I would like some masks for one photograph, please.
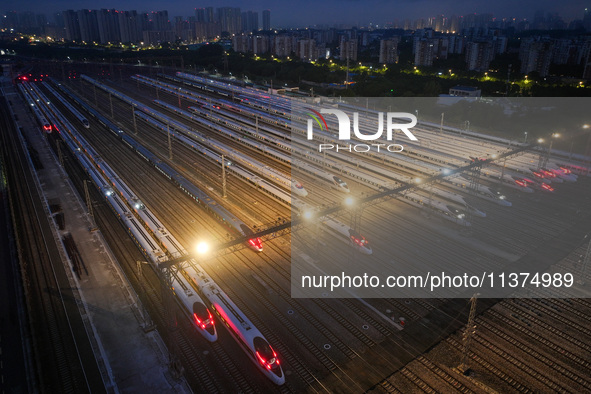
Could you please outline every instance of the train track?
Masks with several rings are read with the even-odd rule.
[[[53,239],[49,238],[52,233],[46,210],[36,188],[34,176],[26,166],[30,162],[23,151],[18,136],[21,131],[14,132],[10,113],[3,97],[0,104],[3,122],[2,126],[3,152],[6,161],[12,163],[7,168],[12,215],[15,221],[18,247],[20,251],[21,270],[23,277],[30,326],[33,336],[33,347],[37,370],[43,386],[62,392],[85,392],[90,390],[88,380],[96,382],[97,369],[88,364],[89,358],[94,361],[94,356],[86,354],[81,355],[79,347],[81,338],[74,336],[70,320],[78,312],[77,307],[67,306],[60,289],[69,285],[65,276],[60,255]],[[98,380],[102,382],[99,374]]]
[[[583,386],[588,383],[585,379],[561,366],[556,363],[537,351],[517,340],[512,336],[505,333],[485,322],[479,324],[484,328],[488,330],[509,343],[516,348],[531,356],[537,362],[542,363],[566,377]],[[527,364],[512,357],[511,362],[522,369],[527,369],[527,373],[545,384],[550,388],[554,390],[562,390],[562,387],[555,382],[549,379],[540,373],[527,366]],[[474,339],[494,352],[507,358],[506,352],[500,350],[491,342],[479,335]]]
[[[224,268],[219,275],[229,274],[228,286],[236,289],[232,296],[246,310],[251,310],[254,322],[277,348],[288,365],[301,382],[287,390],[304,387],[313,387],[320,390],[325,389],[322,385],[322,375],[306,367],[307,362],[305,353],[294,352],[290,343],[298,342],[303,343],[308,352],[315,348],[320,354],[328,353],[316,345],[317,334],[311,334],[295,325],[289,316],[285,316],[284,306],[288,304],[295,315],[304,317],[308,324],[322,331],[330,343],[335,345],[331,351],[337,350],[351,360],[359,356],[349,342],[339,338],[339,331],[333,329],[333,325],[347,332],[347,337],[352,336],[363,348],[375,346],[376,339],[367,335],[356,326],[347,320],[347,313],[342,312],[324,300],[315,301],[311,303],[289,300],[289,295],[285,290],[285,282],[289,283],[285,262],[289,258],[278,247],[268,243],[269,257],[265,254],[262,261],[256,261],[247,253],[234,255],[223,264]],[[515,214],[524,219],[529,215],[542,213],[546,204],[541,204],[532,209],[524,205],[512,213],[503,212],[493,221],[492,229],[478,231],[478,235],[484,237],[493,234],[501,244],[507,235],[502,232],[509,217]],[[468,386],[445,371],[426,359],[418,359],[422,367],[428,369],[433,376],[438,376],[445,386],[439,386],[423,379],[414,385],[424,391],[441,389],[440,387],[453,387],[458,382],[460,391],[468,390]],[[539,232],[539,227],[548,220],[537,219],[530,221],[525,229],[520,229],[514,233],[521,240],[532,241],[564,228],[566,219],[550,217],[551,225]],[[540,342],[537,336],[546,341],[551,342],[539,336],[536,331],[526,328],[526,320],[538,325],[546,331],[555,333],[553,330],[560,331],[532,316],[524,315],[520,308],[514,307],[513,313],[520,316],[513,326],[503,319],[503,323],[520,333],[554,350],[566,350],[561,348],[556,349],[544,342]],[[403,301],[398,300],[380,304],[380,310],[388,305],[411,320],[417,320],[436,307],[434,302],[419,300],[412,300],[414,306]],[[475,360],[479,365],[516,390],[525,392],[538,389],[513,379],[513,374],[506,374],[501,366],[490,364],[480,352],[470,352],[471,360]],[[569,311],[578,309],[553,300],[547,305],[536,307],[532,301],[526,303],[530,309],[539,310],[555,318],[562,316],[560,308]],[[541,373],[516,358],[511,359],[506,357],[512,355],[502,351],[494,355],[508,361],[514,367],[531,376]],[[440,230],[431,229],[425,234],[425,229],[413,224],[416,233],[400,241],[407,242],[412,238],[421,235],[428,238],[439,237],[446,226],[438,226]],[[376,321],[366,313],[362,316],[358,307],[354,311],[386,337],[391,331]],[[449,244],[439,245],[450,261],[462,258],[463,252],[454,251],[454,242]],[[190,225],[182,221],[183,213],[170,216],[170,225],[183,229],[184,235],[189,233]],[[337,361],[327,358],[328,362],[321,362],[325,372],[336,376],[335,372],[342,372],[340,366],[341,360]],[[232,264],[243,263],[260,278],[244,280],[244,271],[236,269]],[[575,330],[579,327],[583,328],[583,334],[588,335],[587,331],[582,324],[587,321],[583,312],[576,315],[579,323],[569,320],[570,329]],[[569,360],[582,368],[588,368],[580,354],[576,351]],[[561,339],[574,346],[582,342],[570,335],[564,334]],[[559,372],[578,384],[584,378],[573,372],[573,377],[566,375],[569,370]],[[517,240],[508,247],[514,252],[518,254],[523,252]],[[406,258],[401,260],[408,264],[412,264],[412,252],[404,251]],[[326,315],[328,321],[332,322],[329,327],[318,320],[322,313]],[[252,306],[246,300],[253,296],[260,301],[260,305]],[[161,210],[166,203],[165,199],[153,199]],[[278,334],[275,327],[288,328],[288,335]],[[412,380],[409,376],[417,376],[413,369],[407,369],[406,378]],[[274,292],[271,298],[266,287],[258,285],[254,282],[264,283]],[[181,199],[173,198],[176,209],[182,205]],[[271,316],[278,322],[262,324]],[[342,304],[351,309],[353,301],[347,301]],[[190,152],[186,152],[185,162],[189,163]],[[243,390],[253,390],[249,384],[245,384]],[[370,222],[375,221],[375,214],[370,214]],[[413,247],[420,247],[421,243],[417,240]],[[445,342],[453,345],[453,337]],[[130,167],[125,171],[134,172],[134,167]],[[152,181],[159,182],[156,177],[149,177]],[[123,116],[123,110],[117,112],[118,116]],[[486,346],[482,342],[478,348],[482,349]],[[580,351],[589,351],[584,345]],[[210,221],[204,221],[202,225],[209,225]],[[549,383],[557,384],[561,383],[548,380]],[[482,255],[483,261],[490,257]],[[218,358],[223,358],[225,353],[221,353]],[[250,189],[241,187],[242,192]],[[274,260],[276,255],[281,264]],[[185,157],[185,152],[178,157]],[[384,265],[390,263],[383,260]],[[291,335],[295,338],[285,338]],[[344,385],[347,380],[341,380]],[[385,390],[388,384],[383,384]]]
[[[516,379],[510,376],[489,362],[472,351],[469,351],[468,354],[469,359],[477,363],[486,370],[500,379],[506,383],[514,389],[522,393],[535,393],[535,391],[529,388],[522,384]],[[445,341],[450,345],[461,353],[463,350],[463,345],[451,337],[448,337]]]

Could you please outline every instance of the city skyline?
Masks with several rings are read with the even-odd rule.
[[[90,9],[115,8],[121,10],[137,10],[138,12],[162,10],[167,10],[171,19],[177,16],[187,17],[194,15],[195,8],[210,7],[239,7],[243,10],[251,10],[259,12],[269,8],[272,13],[272,23],[274,28],[281,27],[289,28],[304,27],[321,24],[325,25],[346,24],[362,26],[388,24],[395,20],[427,18],[442,14],[446,16],[490,13],[497,18],[533,19],[535,13],[540,10],[546,13],[558,13],[566,22],[582,18],[584,9],[591,6],[591,2],[577,0],[558,3],[548,0],[535,1],[529,0],[521,2],[517,8],[514,2],[504,0],[492,3],[481,0],[460,2],[427,0],[406,0],[400,1],[372,0],[364,2],[362,7],[359,0],[340,1],[332,0],[317,2],[305,0],[298,2],[295,7],[292,2],[280,1],[243,1],[229,0],[216,4],[201,2],[178,1],[164,4],[154,0],[140,2],[136,0],[108,1],[99,3],[88,1],[59,0],[49,3],[35,0],[26,4],[15,4],[10,8],[2,11],[31,11],[50,15],[70,9]]]

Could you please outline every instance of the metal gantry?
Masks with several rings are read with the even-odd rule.
[[[582,261],[581,270],[581,275],[580,282],[581,284],[585,284],[585,277],[588,265],[591,259],[591,238],[590,238],[586,252],[586,253]],[[589,237],[590,234],[586,235],[586,238]]]
[[[275,238],[279,234],[283,234],[291,231],[291,228],[301,225],[306,220],[302,218],[297,218],[289,222],[287,222],[265,230],[257,232],[248,236],[242,236],[214,247],[214,253],[227,254],[223,250],[229,248],[236,250],[235,248],[241,248],[240,244],[245,244],[250,238],[260,238],[264,240]],[[532,149],[532,145],[524,145],[501,154],[495,158],[491,158],[472,163],[466,166],[462,167],[432,176],[422,181],[421,187],[453,175],[472,171],[472,168],[476,166],[482,167],[496,160],[516,155],[526,151]],[[374,194],[364,198],[358,202],[358,206],[365,208],[381,203],[394,197],[408,190],[414,189],[418,185],[409,183]],[[317,217],[322,217],[336,213],[346,208],[341,204],[326,208],[316,212]],[[182,260],[180,259],[172,259],[173,264]],[[187,256],[182,259],[192,257]]]
[[[90,223],[91,223],[90,230],[93,231],[97,230],[97,228],[94,216],[91,197],[89,192],[88,185],[92,181],[88,180],[84,180],[83,184],[84,186],[85,197],[88,210]]]
[[[468,354],[469,354],[472,338],[476,331],[476,326],[474,322],[476,313],[477,299],[479,293],[475,293],[470,300],[471,305],[469,315],[468,321],[465,329],[463,333],[463,349],[461,362],[459,366],[460,371],[466,375],[470,374],[469,373]]]
[[[227,198],[227,189],[226,178],[225,163],[225,159],[224,155],[221,155],[221,159],[222,177],[222,196],[223,198]]]
[[[161,293],[162,303],[164,310],[165,325],[167,330],[169,358],[169,370],[175,379],[180,379],[184,373],[184,369],[179,358],[180,350],[178,339],[178,331],[177,320],[175,314],[175,303],[173,291],[173,279],[183,268],[183,263],[186,263],[186,258],[173,263],[170,260],[159,264],[157,272],[158,277],[161,287]]]

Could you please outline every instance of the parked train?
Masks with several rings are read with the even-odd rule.
[[[214,105],[209,102],[203,101],[198,101],[202,108],[188,107],[192,110],[202,116],[214,120],[218,123],[230,126],[234,129],[246,132],[250,134],[255,134],[247,128],[227,119],[222,119],[220,116],[206,110],[210,106]],[[433,188],[432,191],[439,196],[458,203],[478,216],[484,217],[486,214],[467,203],[460,195],[437,188]],[[368,181],[373,177],[368,174],[360,173],[359,169],[348,168],[346,174],[370,183],[374,187],[383,190],[392,187],[392,184],[381,180],[374,181],[373,183]],[[348,187],[342,187],[347,184],[338,177],[335,178],[325,177],[327,181],[335,182],[337,187],[346,192],[348,191]],[[489,190],[485,190],[483,186],[481,193],[483,199],[488,191],[488,198],[501,201],[503,200]],[[300,163],[303,170],[312,167],[302,161],[292,160],[292,164],[296,169]],[[435,202],[430,208],[439,212],[447,218],[449,209],[445,210],[438,209]],[[377,166],[369,164],[373,170],[378,171],[383,174],[385,169],[381,168],[375,170]],[[334,168],[338,168],[342,173],[343,169],[343,164],[335,164]],[[181,111],[170,105],[164,104],[162,105],[168,107],[176,112]],[[259,138],[267,140],[272,138],[262,136],[261,133],[256,133]],[[291,147],[284,148],[299,153],[300,149],[295,149]],[[216,112],[219,111],[223,113],[224,109],[216,106]],[[400,182],[404,182],[399,176],[395,176],[395,179]],[[413,164],[418,160],[410,159],[411,160],[407,160]],[[173,92],[172,85],[167,87]],[[204,82],[203,78],[197,77],[202,82]],[[456,222],[464,223],[456,218]],[[276,146],[283,143],[275,142]],[[323,159],[324,164],[326,165],[326,159]],[[159,85],[167,85],[160,82]],[[219,102],[222,100],[215,100],[214,102]],[[342,154],[338,157],[342,160]],[[429,198],[429,203],[433,200]],[[309,155],[305,156],[310,159]],[[427,167],[430,164],[426,163]],[[387,172],[391,175],[393,173]],[[507,205],[506,203],[501,205]]]
[[[253,171],[258,172],[262,175],[288,188],[298,195],[303,196],[307,195],[306,189],[297,181],[274,169],[246,156],[227,146],[217,141],[211,139],[199,132],[191,130],[181,123],[174,120],[158,111],[154,110],[135,100],[83,74],[82,79],[97,86],[142,111],[167,124],[172,128],[201,144],[206,145],[231,158],[232,160],[240,163],[248,167]]]
[[[127,194],[131,192],[119,178],[113,179],[108,177],[116,175],[104,161],[98,166],[96,153],[78,133],[68,121],[57,111],[55,115],[63,127],[59,134],[93,181],[97,188],[104,196],[110,207],[117,215],[126,229],[140,249],[153,265],[155,269],[159,269],[158,265],[166,261],[167,257],[165,252],[158,243],[154,242],[153,235],[147,230],[146,225],[132,213],[129,203],[123,195],[114,192],[112,185],[116,182],[121,189],[125,189]],[[199,295],[190,290],[190,286],[184,278],[177,275],[173,278],[172,285],[179,302],[183,307],[197,331],[209,341],[217,341],[217,333],[210,313]],[[144,214],[153,216],[146,208]]]
[[[277,198],[278,200],[283,202],[287,204],[293,208],[295,200],[297,206],[298,200],[286,194],[274,187],[269,187],[268,184],[265,186],[261,186],[260,185],[261,189]],[[141,116],[141,112],[136,112],[136,116],[137,116],[157,127],[164,128],[167,127],[162,123],[145,115]],[[92,83],[99,83],[86,76],[82,76],[82,78]],[[294,184],[294,187],[303,189],[303,186],[299,182]],[[117,132],[123,136],[119,138],[125,138],[130,139],[131,137],[127,135]],[[125,96],[118,92],[114,91],[113,90],[113,95],[116,92],[116,97]],[[229,169],[234,170],[237,166],[233,164]],[[181,187],[183,190],[187,191],[189,188],[182,186]],[[296,193],[294,194],[306,195],[307,192],[304,193]],[[174,120],[165,117],[162,119],[168,119],[174,122]],[[143,106],[140,102],[135,105],[139,105]],[[346,239],[347,243],[350,243],[349,239]],[[242,175],[241,178],[246,178],[246,176]],[[182,136],[177,136],[180,140]],[[189,146],[195,146],[194,142],[193,144]],[[140,153],[144,156],[145,156],[145,153]],[[111,129],[119,129],[114,127]],[[179,127],[185,127],[180,125]],[[129,142],[127,144],[131,146]]]
[[[18,85],[20,90],[23,95],[25,99],[29,104],[31,109],[32,110],[39,125],[45,133],[52,133],[52,126],[50,122],[49,122],[36,104],[36,100],[32,98],[32,97],[28,91],[31,89],[29,83],[24,82],[20,85]]]
[[[309,164],[301,161],[293,161],[291,156],[266,145],[255,141],[231,130],[227,128],[222,124],[212,122],[201,117],[195,116],[186,111],[162,101],[158,100],[154,100],[155,104],[168,110],[176,113],[187,119],[197,122],[213,131],[218,132],[243,144],[251,148],[258,150],[275,159],[292,165],[292,170],[295,167],[318,178],[328,182],[329,185],[337,190],[347,193],[350,191],[346,183],[338,177]],[[293,183],[298,181],[292,180],[292,192],[295,186],[296,195],[305,196],[303,192]],[[206,112],[194,107],[188,108],[200,114]],[[272,168],[268,170],[277,173]]]
[[[228,331],[241,348],[262,373],[274,383],[280,385],[285,384],[285,376],[278,355],[268,342],[263,335],[227,295],[213,280],[203,269],[200,265],[192,265],[188,271],[197,286],[210,303],[210,307],[226,327]]]
[[[90,128],[90,124],[85,116],[80,113],[77,109],[66,100],[46,82],[42,82],[42,85],[46,88],[65,106],[82,124],[86,128]]]
[[[123,132],[120,128],[78,97],[63,85],[58,84],[58,87],[64,91],[68,96],[72,98],[82,107],[143,158],[152,164],[163,174],[174,183],[182,190],[190,196],[219,221],[229,228],[236,236],[248,237],[254,233],[247,224],[243,222],[187,179],[167,164],[161,161],[157,156],[137,142],[135,139],[128,134]],[[247,245],[252,249],[258,252],[263,250],[262,241],[257,237],[247,238]]]
[[[324,218],[322,221],[325,231],[347,243],[355,249],[364,254],[372,254],[373,251],[367,239],[358,232],[350,227],[331,218]]]
[[[214,311],[227,328],[231,335],[261,371],[266,376],[279,386],[285,382],[285,377],[277,354],[259,331],[202,268],[192,260],[183,271],[173,277],[173,290],[189,315],[193,324],[207,340],[214,341],[218,339],[212,315],[200,297],[192,288],[197,288],[202,295],[206,298]],[[149,235],[140,233],[146,230],[138,222],[128,227],[134,230],[134,238],[154,262],[162,262],[164,255],[157,245],[149,241]],[[128,221],[138,221],[126,210],[117,193],[109,193],[108,198],[120,201],[115,205],[120,217]],[[169,234],[170,254],[177,255],[184,255],[182,248]],[[96,170],[96,166],[88,165],[88,170],[97,177],[98,187],[104,190],[108,188],[108,183],[100,180],[100,175]],[[116,184],[127,193],[132,192],[117,178],[108,180]],[[114,176],[114,172],[109,168],[106,172]],[[167,235],[166,229],[162,227],[160,231]],[[149,216],[149,212],[144,206],[143,211]],[[104,162],[102,168],[107,167]]]

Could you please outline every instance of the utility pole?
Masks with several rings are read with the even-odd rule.
[[[503,164],[501,178],[501,182],[502,184],[502,180],[504,177],[506,165],[507,156],[505,156],[503,160]]]
[[[429,188],[428,205],[429,207],[432,207],[433,189],[434,183],[435,182],[433,182],[429,184]],[[431,214],[432,208],[430,208],[427,212],[428,218],[432,217],[431,216]]]
[[[63,169],[64,165],[63,156],[61,149],[61,141],[58,140],[56,145],[57,147],[58,155],[58,159],[60,164]]]
[[[222,174],[222,197],[225,198],[227,197],[226,188],[226,178],[225,163],[225,159],[224,155],[221,156]]]
[[[176,308],[172,289],[173,278],[181,268],[173,265],[167,266],[166,262],[165,264],[160,263],[159,278],[161,286],[161,295],[163,304],[165,311],[165,316],[168,338],[169,362],[169,368],[171,373],[175,379],[180,379],[184,372],[184,369],[181,364],[178,356],[179,352],[178,336],[178,330],[174,312]]]
[[[170,129],[170,125],[168,123],[167,126],[168,141],[169,159],[171,160],[173,159],[172,146]]]
[[[110,106],[111,114],[111,118],[114,119],[114,113],[113,108],[112,95],[110,92],[109,95]]]
[[[89,180],[84,180],[84,188],[86,201],[89,214],[92,219],[94,219],[94,218],[91,199],[89,194],[88,185]]]
[[[470,300],[471,304],[468,321],[466,328],[463,334],[463,340],[464,344],[461,363],[459,367],[460,371],[465,375],[468,375],[469,369],[467,363],[468,355],[471,342],[472,338],[476,331],[476,327],[474,323],[476,311],[477,299],[479,293],[475,293]]]
[[[152,320],[143,303],[140,299],[138,299],[139,303],[138,310],[141,305],[141,309],[144,321],[144,325],[143,328],[145,332],[152,331],[155,327],[154,323]],[[137,272],[137,278],[143,293],[147,293],[145,287],[144,289],[142,264],[149,264],[145,261],[136,260]]]
[[[138,133],[136,117],[135,112],[135,108],[132,104],[132,113],[134,129],[134,134],[137,135]]]
[[[347,56],[346,71],[346,75],[345,86],[346,90],[348,88],[349,72],[349,57]]]
[[[585,152],[585,156],[590,157],[591,155],[591,132],[589,132],[589,134],[586,145]],[[586,175],[589,175],[589,173],[591,169],[591,157],[587,163],[587,166]]]
[[[506,84],[506,89],[505,96],[508,96],[509,91],[510,77],[511,70],[512,64],[509,64],[508,67],[507,77]]]
[[[95,224],[95,220],[93,212],[92,203],[91,198],[89,193],[88,184],[91,181],[85,180],[84,181],[84,188],[86,201],[89,214],[91,223],[90,231],[93,231],[97,229],[96,225]]]
[[[585,256],[582,262],[581,273],[580,284],[585,284],[585,276],[588,264],[591,259],[591,239],[590,239],[586,252]],[[589,235],[585,236],[588,237]]]

